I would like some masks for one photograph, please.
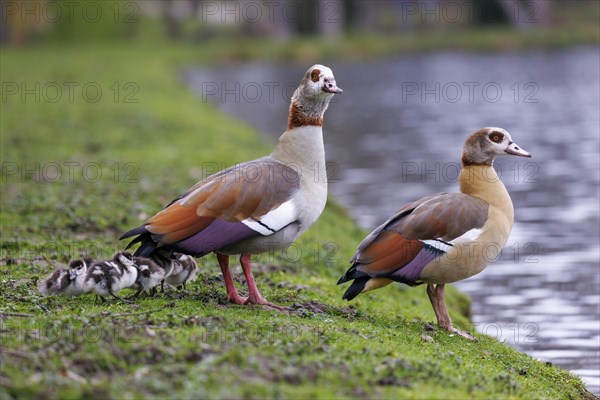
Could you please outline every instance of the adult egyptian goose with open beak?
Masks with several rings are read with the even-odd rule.
[[[197,257],[215,252],[224,277],[228,300],[238,304],[261,304],[274,306],[262,297],[255,284],[251,269],[251,255],[288,247],[319,217],[326,203],[327,188],[322,128],[323,116],[333,95],[343,93],[337,86],[331,69],[322,65],[314,65],[307,72],[293,95],[289,109],[288,128],[281,136],[278,144],[270,155],[229,168],[202,180],[142,225],[124,234],[121,239],[137,236],[129,245],[142,242],[134,255],[146,257],[151,256],[156,249],[165,248]],[[240,297],[235,287],[229,268],[229,255],[241,255],[240,260],[248,287],[248,298]]]
[[[454,328],[446,307],[444,297],[445,284],[462,280],[477,274],[496,258],[507,241],[513,224],[514,212],[511,198],[492,165],[494,158],[503,155],[531,157],[529,153],[519,147],[504,128],[482,128],[466,140],[462,152],[462,168],[459,180],[461,193],[443,193],[423,198],[405,206],[363,240],[351,261],[352,267],[339,279],[338,284],[353,280],[352,284],[343,295],[344,299],[351,300],[361,293],[383,287],[394,281],[413,286],[426,283],[428,294],[440,327],[472,340],[472,335]]]

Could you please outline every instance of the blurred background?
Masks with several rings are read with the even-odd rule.
[[[109,2],[89,1],[9,0],[3,2],[1,21],[2,42],[15,46],[50,40],[132,40],[144,35],[146,40],[156,40],[154,35],[146,36],[152,31],[170,40],[205,44],[220,38],[259,38],[283,41],[305,36],[319,37],[319,41],[333,43],[343,36],[380,34],[377,40],[369,44],[376,48],[390,46],[402,37],[414,39],[418,36],[432,39],[423,43],[406,44],[407,48],[423,51],[453,42],[455,47],[465,46],[486,49],[521,47],[534,44],[552,47],[586,43],[596,43],[598,34],[598,6],[595,0],[387,0],[380,1],[344,0],[267,1],[253,0],[231,1],[183,0],[119,1]],[[490,29],[503,32],[503,39],[485,41],[477,34],[490,35]],[[359,58],[378,50],[364,49],[365,53],[354,54]],[[232,49],[222,49],[225,54],[231,53]],[[454,37],[448,38],[450,31]]]
[[[43,59],[28,57],[27,63],[52,63],[54,57],[74,57],[80,48],[87,58],[83,68],[110,69],[122,59],[130,60],[129,79],[135,84],[135,76],[165,58],[179,82],[203,100],[259,130],[273,142],[285,128],[288,100],[302,73],[315,62],[331,66],[344,93],[334,101],[326,115],[325,129],[331,191],[365,230],[372,229],[407,202],[433,192],[456,191],[460,149],[466,136],[483,126],[500,126],[511,132],[515,141],[534,155],[533,160],[500,159],[497,166],[516,206],[516,221],[513,233],[499,261],[481,274],[457,285],[473,297],[473,320],[477,329],[511,344],[537,358],[560,365],[582,376],[595,394],[600,392],[600,163],[600,53],[600,3],[594,0],[433,0],[361,1],[357,0],[265,1],[51,1],[3,1],[1,9],[2,58],[19,57],[20,49],[43,49]],[[161,83],[154,81],[138,86],[120,86],[122,96],[135,100],[137,92]],[[3,96],[27,96],[22,87],[3,77]],[[26,143],[16,141],[2,148],[3,159],[13,150],[28,152]],[[148,127],[140,110],[140,136]],[[160,127],[164,132],[178,125],[175,120],[172,126]],[[189,173],[201,177],[204,170]],[[106,96],[117,94],[105,88]]]

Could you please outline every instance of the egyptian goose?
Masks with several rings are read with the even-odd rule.
[[[165,281],[172,286],[185,289],[185,284],[195,279],[198,269],[197,264],[193,257],[161,248],[157,248],[152,255],[152,258],[164,272],[164,278],[161,282],[161,292],[164,292],[164,285]]]
[[[197,274],[198,270],[197,264],[193,257],[183,254],[173,253],[173,258],[171,261],[171,269],[169,274],[164,281],[170,285],[179,288],[181,287],[185,290],[186,283],[194,280]]]
[[[149,291],[154,295],[156,292],[156,287],[163,282],[166,276],[166,271],[154,261],[148,258],[140,257],[133,257],[133,261],[134,265],[137,270],[137,278],[135,282],[131,287],[133,289],[138,291],[130,297],[136,298],[144,291]]]
[[[495,157],[503,155],[531,157],[529,153],[513,142],[509,133],[501,128],[488,127],[479,130],[467,139],[462,150],[462,168],[459,180],[461,193],[443,193],[425,197],[405,206],[365,238],[351,261],[352,267],[339,279],[338,284],[354,280],[342,297],[350,301],[361,293],[380,288],[394,281],[413,286],[426,283],[428,296],[432,305],[440,327],[472,340],[472,336],[453,327],[444,300],[444,284],[462,280],[481,272],[489,262],[494,260],[507,241],[513,224],[514,214],[513,205],[509,194],[497,175],[492,164]]]
[[[115,294],[123,289],[131,287],[137,282],[138,270],[131,254],[124,252],[119,252],[114,255],[112,260],[96,261],[89,267],[83,285],[84,289],[86,293],[94,293],[104,301],[106,296],[111,296],[120,300],[125,300]]]
[[[343,92],[337,86],[331,69],[322,65],[314,65],[307,72],[292,97],[288,119],[288,128],[281,136],[273,152],[268,156],[234,166],[206,178],[195,185],[142,225],[124,234],[120,240],[138,235],[127,247],[141,241],[140,247],[135,251],[136,256],[150,257],[158,247],[198,257],[215,252],[224,278],[228,300],[238,304],[260,304],[277,307],[266,301],[258,291],[251,270],[251,255],[288,247],[319,217],[326,203],[327,188],[322,128],[323,116],[333,95]],[[240,261],[248,286],[248,298],[242,298],[237,292],[229,268],[229,255],[241,255]]]
[[[58,269],[54,271],[40,282],[38,288],[41,293],[48,296],[52,295],[75,296],[86,293],[83,284],[88,267],[94,261],[89,258],[85,258],[71,261],[68,269]]]
[[[38,286],[38,290],[43,294],[47,296],[65,294],[66,289],[71,286],[72,282],[70,278],[70,274],[69,269],[62,268],[54,271],[43,279]]]

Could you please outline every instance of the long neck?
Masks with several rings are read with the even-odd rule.
[[[288,130],[305,126],[322,126],[323,122],[323,116],[328,107],[332,95],[322,96],[317,96],[307,95],[303,93],[303,86],[301,85],[295,92],[292,97],[289,109],[288,122]]]
[[[323,123],[323,114],[317,109],[309,108],[305,108],[301,105],[296,102],[292,102],[290,106],[288,120],[288,130],[300,127],[307,126],[317,126],[321,127]]]
[[[463,167],[459,179],[461,192],[476,197],[481,198],[489,204],[488,218],[488,222],[484,225],[481,239],[495,242],[501,247],[506,243],[511,230],[514,219],[514,211],[512,201],[504,185],[501,181],[492,165],[468,165]]]
[[[295,164],[307,168],[314,168],[325,169],[325,157],[322,128],[321,126],[302,126],[289,129],[280,136],[278,143],[271,155],[274,158],[286,164]],[[306,174],[310,173],[307,169]],[[293,168],[295,165],[289,165]]]
[[[513,208],[511,199],[504,185],[501,181],[492,165],[469,165],[462,168],[459,179],[460,189],[462,193],[481,198],[489,204],[506,210],[512,212]]]
[[[325,170],[325,160],[322,127],[324,113],[328,106],[331,96],[308,96],[303,93],[301,85],[293,95],[289,109],[288,128],[280,137],[278,143],[271,156],[284,163],[293,163],[306,168]]]

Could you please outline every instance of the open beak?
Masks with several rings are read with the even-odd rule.
[[[508,147],[506,148],[505,152],[510,155],[512,155],[524,157],[532,157],[530,153],[519,147],[516,143],[512,142],[510,142]]]
[[[335,81],[329,81],[328,83],[327,81],[323,87],[323,91],[328,93],[337,94],[342,94],[343,90],[337,86]]]

